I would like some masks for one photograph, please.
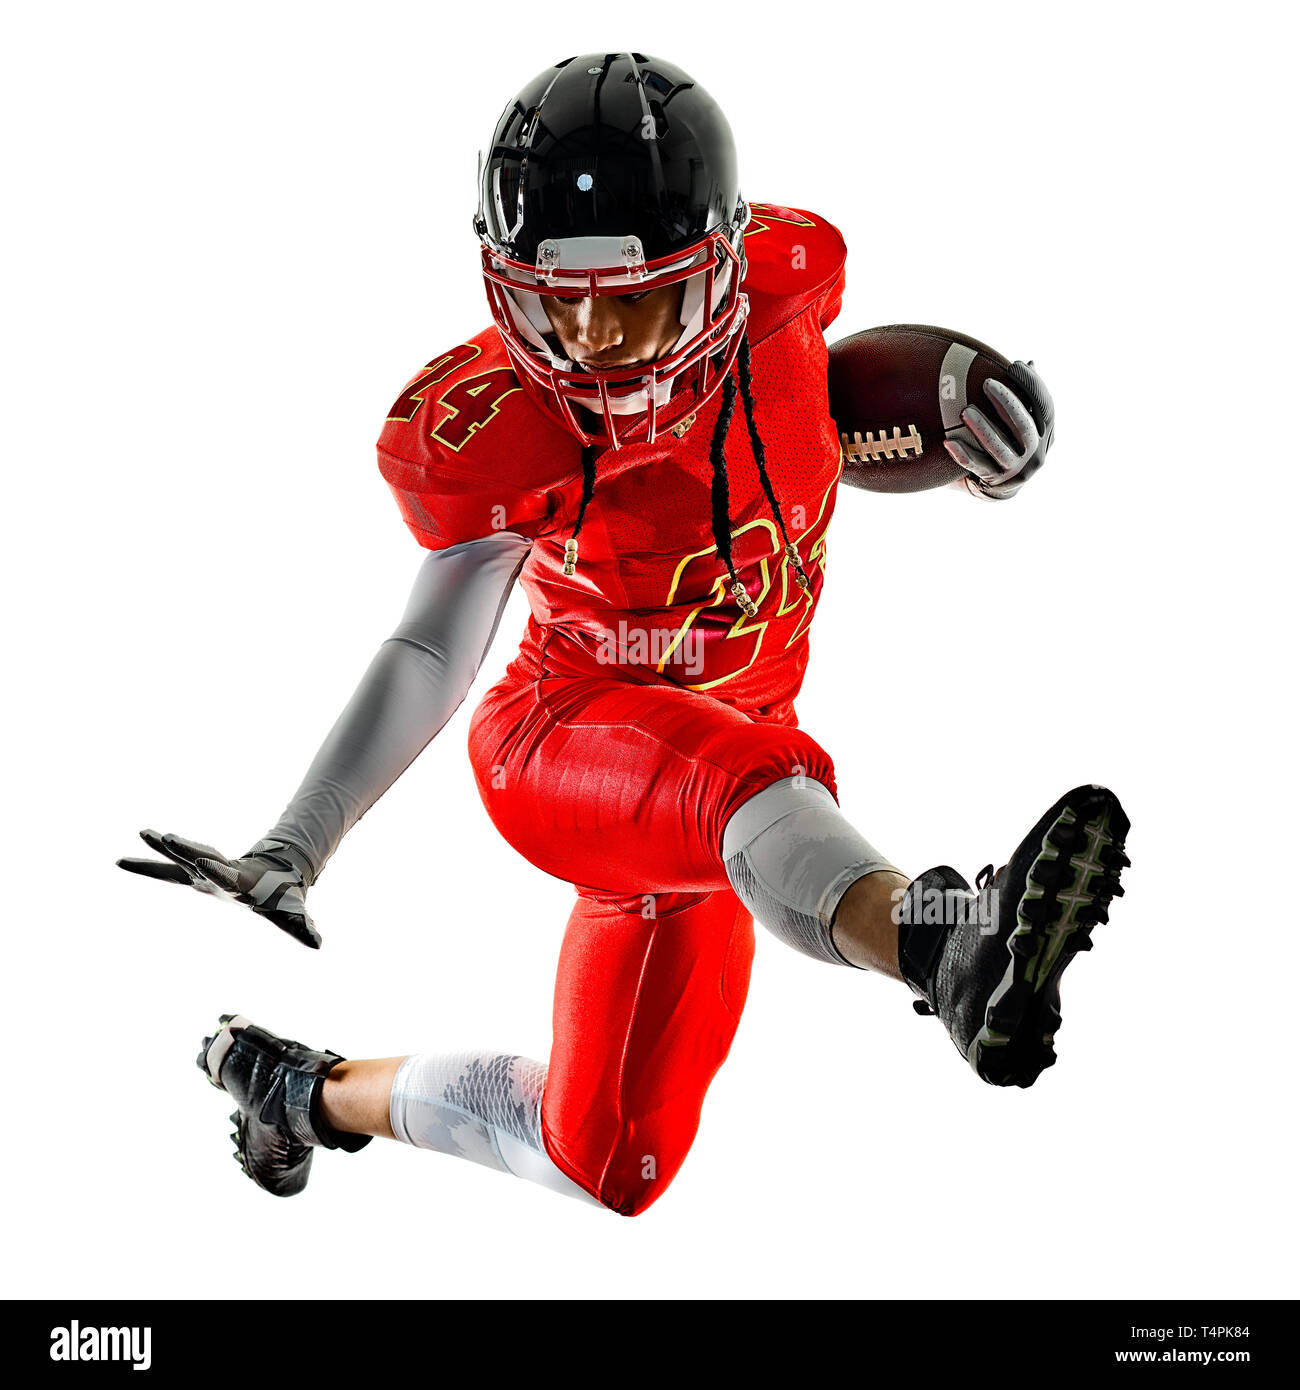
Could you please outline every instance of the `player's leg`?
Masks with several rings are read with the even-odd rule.
[[[834,911],[830,924],[832,943],[841,956],[851,965],[901,980],[897,907],[910,882],[906,876],[891,868],[861,875],[851,883]]]
[[[595,1205],[597,1199],[550,1160],[542,1143],[540,1110],[546,1065],[516,1055],[485,1052],[428,1053],[405,1057],[352,1061],[281,1038],[241,1016],[226,1015],[213,1038],[205,1038],[197,1063],[213,1083],[234,1098],[235,1156],[254,1183],[277,1196],[292,1196],[305,1188],[316,1148],[356,1152],[378,1135],[452,1155],[527,1179]]]
[[[1060,1020],[1058,978],[1119,893],[1128,821],[1112,792],[1095,786],[1076,787],[1047,811],[996,877],[974,891],[946,865],[908,881],[845,819],[835,799],[833,768],[826,753],[802,731],[753,721],[717,702],[673,686],[558,679],[490,692],[470,734],[484,803],[507,839],[546,871],[609,894],[626,877],[663,891],[710,890],[725,878],[756,919],[792,947],[826,962],[878,969],[902,979],[944,1023],[958,1048],[986,1082],[1028,1085],[1054,1060],[1053,1039]]]
[[[673,911],[684,922],[702,921],[731,941],[738,909],[717,852],[730,805],[811,759],[827,783],[834,779],[829,760],[812,741],[790,729],[759,725],[732,709],[673,687],[630,687],[607,681],[555,682],[554,700],[543,702],[527,691],[529,721],[511,720],[501,767],[484,758],[481,735],[475,769],[498,796],[488,807],[516,845],[543,868],[618,899],[628,882],[645,882],[647,896],[694,888],[696,898],[723,895],[704,915]],[[344,1068],[338,1054],[315,1053],[238,1019],[215,1039],[206,1041],[200,1064],[215,1084],[237,1093],[236,1144],[247,1171],[263,1187],[286,1195],[302,1189],[314,1147],[345,1147],[355,1139],[390,1132],[412,1144],[462,1156],[592,1198],[600,1177],[566,1175],[552,1162],[541,1140],[541,1096],[547,1072],[543,1064],[509,1054],[434,1054]],[[658,1173],[672,1175],[694,1130],[704,1087],[728,1045],[735,1018],[727,1013],[721,1033],[709,1023],[698,1030],[705,1055],[700,1081],[687,1086],[672,1136],[662,1137]],[[600,966],[617,973],[620,941],[633,955],[662,938],[642,917],[620,914],[638,934],[615,933],[588,946],[602,955]],[[615,1197],[620,1209],[639,1210],[640,1197]],[[389,1090],[388,1118],[377,1113],[385,1083]],[[693,946],[700,962],[710,958],[702,939]],[[672,954],[656,946],[654,961],[672,961]],[[277,1098],[295,1097],[288,1111]],[[696,1045],[687,1033],[684,1052]]]
[[[551,1065],[503,1053],[429,1053],[399,1058],[350,1061],[281,1039],[237,1016],[224,1018],[215,1038],[206,1040],[198,1062],[212,1081],[235,1097],[236,1153],[250,1178],[276,1195],[292,1195],[305,1187],[315,1147],[357,1151],[376,1135],[461,1157],[630,1216],[640,1213],[661,1195],[682,1164],[695,1135],[706,1090],[727,1055],[747,995],[754,942],[751,916],[728,889],[709,894],[633,894],[612,902],[579,898],[567,927],[557,975]]]
[[[787,779],[818,787],[834,805],[834,765],[828,753],[805,732],[787,724],[759,721],[713,698],[669,683],[640,683],[614,679],[548,678],[535,682],[501,682],[481,702],[470,728],[470,754],[482,799],[497,828],[532,864],[597,896],[618,897],[633,883],[646,892],[710,892],[731,887],[722,851],[725,829],[738,808],[773,784]]]
[[[736,889],[759,918],[798,949],[819,958],[879,969],[903,979],[919,997],[918,1009],[939,1015],[958,1049],[982,1079],[992,1084],[1028,1086],[1055,1060],[1054,1037],[1060,1022],[1059,977],[1074,956],[1091,948],[1091,927],[1107,920],[1111,899],[1119,894],[1128,821],[1114,794],[1094,784],[1075,788],[1046,811],[997,875],[985,869],[976,892],[948,865],[933,869],[909,882],[887,871],[861,876],[867,847],[823,787],[777,782],[739,808],[724,831],[724,858]]]
[[[819,781],[802,774],[775,781],[737,806],[724,827],[720,855],[732,886],[758,920],[790,946],[818,960],[870,969],[899,978],[897,921],[894,909],[908,882],[845,817],[830,790]]]
[[[566,931],[557,975],[552,1049],[542,1108],[542,1133],[548,1154],[559,1168],[604,1205],[625,1216],[640,1214],[661,1195],[678,1171],[695,1136],[706,1090],[728,1053],[747,996],[754,945],[752,917],[729,889],[710,894],[632,895],[614,902],[579,898]]]
[[[793,947],[824,961],[873,968],[898,977],[897,928],[891,909],[908,881],[842,816],[836,801],[833,763],[824,749],[805,732],[783,724],[757,721],[715,699],[668,684],[556,678],[528,684],[504,681],[486,696],[471,726],[471,753],[484,803],[501,833],[534,864],[597,895],[616,896],[629,881],[653,891],[690,892],[732,888],[762,924]]]
[[[323,1117],[336,1130],[383,1136],[479,1162],[631,1216],[641,1213],[661,1195],[678,1171],[695,1137],[706,1090],[728,1053],[746,999],[754,946],[752,918],[729,889],[709,894],[632,894],[612,902],[579,897],[566,930],[557,973],[550,1065],[502,1054],[437,1054],[336,1065],[323,1086]]]

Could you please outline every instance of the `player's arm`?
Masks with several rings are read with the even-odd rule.
[[[244,856],[230,860],[215,849],[174,835],[144,831],[141,838],[164,859],[124,859],[117,862],[127,870],[233,899],[253,909],[308,946],[318,947],[321,940],[305,908],[305,894],[346,834],[432,740],[462,702],[489,647],[511,589],[528,553],[531,541],[508,531],[431,552],[424,559],[400,625],[381,647],[279,820]]]

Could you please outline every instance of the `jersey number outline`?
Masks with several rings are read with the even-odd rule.
[[[494,369],[458,380],[437,397],[434,403],[446,410],[429,434],[453,452],[459,452],[471,437],[497,416],[502,400],[522,387],[511,368]],[[480,356],[483,349],[472,343],[462,343],[429,362],[409,383],[390,411],[387,420],[410,423],[428,399],[431,389]]]
[[[707,610],[729,605],[737,610],[737,618],[719,640],[720,644],[747,637],[754,640],[748,659],[734,669],[686,688],[698,691],[709,690],[743,673],[757,661],[770,623],[789,614],[802,604],[803,611],[784,645],[787,650],[808,630],[815,604],[814,597],[792,581],[790,567],[784,562],[784,546],[774,521],[761,517],[732,531],[738,562],[748,547],[745,539],[753,532],[757,540],[765,531],[771,548],[737,563],[737,573],[757,563],[761,584],[754,601],[759,615],[750,620],[735,604],[727,574],[715,576],[708,598],[693,607],[682,623],[655,668],[661,673],[700,615]],[[826,510],[839,480],[835,480],[823,495],[816,519],[797,537],[807,573],[818,571],[824,576],[826,555],[825,534],[830,520]],[[666,601],[669,606],[695,563],[717,564],[717,544],[684,556],[675,570]],[[774,612],[771,604],[767,601],[776,595]]]

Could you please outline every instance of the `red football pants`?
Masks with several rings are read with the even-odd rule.
[[[728,1053],[747,993],[754,943],[752,919],[731,889],[721,858],[722,829],[738,805],[774,782],[802,773],[834,790],[833,765],[823,749],[792,725],[760,723],[715,699],[668,683],[642,684],[611,677],[544,677],[535,681],[511,675],[488,692],[470,724],[470,753],[483,802],[502,835],[537,867],[577,885],[579,896],[564,935],[554,999],[553,1042],[542,1106],[542,1134],[551,1161],[604,1205],[628,1216],[647,1209],[676,1174],[695,1135],[706,1089]]]

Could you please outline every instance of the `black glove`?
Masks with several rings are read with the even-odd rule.
[[[212,847],[173,835],[146,830],[139,833],[147,845],[166,859],[124,858],[117,861],[119,867],[145,876],[194,888],[199,891],[245,905],[312,949],[319,949],[322,939],[305,909],[305,894],[308,880],[305,868],[291,847],[258,845],[255,851],[232,861]]]
[[[976,445],[952,438],[944,446],[954,461],[967,472],[963,482],[973,494],[995,499],[1011,498],[1041,466],[1054,436],[1054,404],[1045,384],[1030,363],[1016,361],[1008,372],[1016,387],[1014,392],[995,380],[986,381],[984,389],[1013,440],[1009,441],[977,406],[967,406],[961,417]]]

